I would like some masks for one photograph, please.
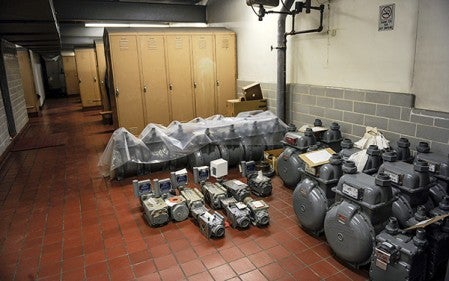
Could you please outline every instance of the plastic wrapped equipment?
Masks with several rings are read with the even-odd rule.
[[[258,158],[250,160],[263,160],[263,152],[266,148],[276,147],[280,145],[281,136],[285,134],[288,126],[275,115],[267,110],[263,112],[250,112],[233,117],[224,117],[217,114],[206,119],[196,118],[189,122],[185,123],[174,121],[167,127],[155,124],[149,124],[142,132],[138,138],[123,128],[116,129],[113,134],[99,161],[98,165],[103,175],[119,179],[128,176],[147,173],[154,170],[165,169],[169,161],[172,169],[179,166],[186,167],[188,156],[208,145],[219,146],[220,149],[214,150],[226,154],[232,162],[236,164],[240,162],[243,156]]]

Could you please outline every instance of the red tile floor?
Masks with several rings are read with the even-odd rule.
[[[27,135],[37,134],[68,133],[67,145],[16,152],[12,152],[0,168],[0,280],[226,280],[366,280],[367,270],[350,270],[335,260],[323,239],[313,238],[299,228],[291,204],[292,191],[284,187],[278,177],[273,179],[274,188],[273,195],[266,200],[270,204],[271,225],[263,229],[255,227],[242,231],[227,228],[225,239],[207,240],[191,220],[155,228],[147,226],[141,214],[138,199],[134,198],[130,178],[118,182],[105,179],[98,172],[97,163],[112,132],[112,127],[103,125],[98,110],[82,111],[78,97],[47,101],[41,117],[31,119]],[[161,178],[168,175],[161,172],[150,176]]]

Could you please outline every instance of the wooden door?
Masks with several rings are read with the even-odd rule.
[[[63,62],[64,73],[66,85],[66,89],[67,95],[72,95],[79,94],[79,81],[76,66],[75,56],[62,56]]]
[[[139,59],[137,47],[137,39],[135,35],[110,35],[110,48],[113,76],[115,99],[118,119],[120,127],[124,127],[134,135],[138,135],[143,129],[145,125],[141,89],[141,85],[139,73]]]
[[[189,121],[194,118],[195,113],[194,110],[194,105],[192,83],[191,63],[190,40],[190,36],[186,35],[170,35],[166,37],[167,46],[166,46],[168,62],[169,81],[169,88],[171,104],[171,111],[173,120],[182,121]]]
[[[214,44],[213,35],[192,35],[192,52],[194,91],[196,116],[203,117],[208,117],[215,114],[216,110],[215,105],[215,82],[214,67],[215,69],[214,60]]]
[[[80,94],[83,107],[101,106],[101,100],[98,80],[96,68],[96,59],[95,52],[93,48],[87,48],[85,49],[75,49],[76,63],[79,81]]]
[[[95,45],[95,47],[97,63],[97,73],[99,81],[100,94],[102,102],[103,107],[103,111],[110,111],[111,109],[109,98],[107,94],[106,86],[105,82],[106,68],[104,45],[102,42],[97,42],[96,40]]]
[[[236,95],[236,43],[235,34],[217,34],[215,37],[216,65],[217,110],[219,114],[226,115],[226,102],[230,99],[235,99]]]
[[[39,100],[35,90],[34,78],[31,65],[29,54],[27,50],[17,50],[17,56],[18,58],[20,75],[21,75],[26,107],[28,112],[32,112],[34,113],[39,112]]]
[[[145,112],[145,119],[146,123],[156,123],[165,125],[165,126],[169,124],[171,120],[170,115],[170,107],[169,103],[167,77],[165,53],[165,41],[164,36],[152,35],[150,36],[138,36],[139,48],[141,60],[142,80],[141,86],[143,91],[143,96]]]

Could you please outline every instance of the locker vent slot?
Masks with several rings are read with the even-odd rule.
[[[151,50],[157,50],[157,42],[155,38],[149,38],[148,43],[148,49]]]
[[[220,46],[224,49],[228,49],[229,47],[229,39],[225,38],[226,39],[222,39],[221,45],[223,46]]]
[[[206,49],[207,47],[207,42],[205,38],[201,38],[200,40],[199,38],[198,46],[199,44],[199,49]]]
[[[128,39],[124,38],[121,38],[119,42],[120,51],[121,50],[128,50],[129,46],[129,42]]]
[[[178,49],[182,49],[183,47],[183,38],[181,37],[176,37],[175,40],[175,48]]]

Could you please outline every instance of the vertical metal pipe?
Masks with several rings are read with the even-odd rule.
[[[278,46],[277,53],[277,105],[276,107],[277,111],[277,115],[281,120],[286,121],[286,59],[287,41],[285,33],[286,28],[285,26],[287,14],[280,14],[278,21],[278,33],[277,42]],[[284,12],[288,12],[295,1],[296,0],[286,0],[283,5],[281,11]]]

